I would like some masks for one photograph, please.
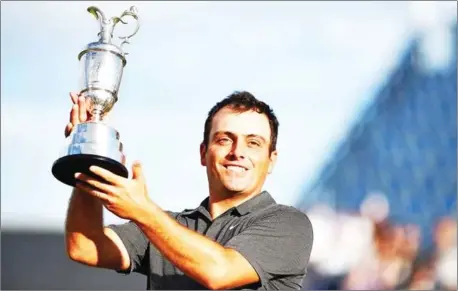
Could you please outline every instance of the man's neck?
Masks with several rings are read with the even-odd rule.
[[[221,195],[221,192],[217,193],[220,195],[214,194],[217,192],[210,192],[209,199],[208,208],[212,219],[216,219],[219,216],[224,213],[229,209],[237,206],[252,198],[262,192],[260,191],[245,194],[243,193],[230,193]]]

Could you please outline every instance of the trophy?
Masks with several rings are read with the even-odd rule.
[[[89,167],[93,165],[101,167],[126,178],[128,177],[128,171],[125,165],[126,160],[123,151],[123,145],[118,131],[106,124],[103,119],[112,108],[117,101],[119,89],[127,54],[122,48],[124,44],[129,44],[129,39],[136,34],[140,25],[136,9],[133,5],[129,10],[124,11],[119,17],[108,18],[99,8],[92,6],[86,9],[100,22],[99,40],[88,44],[78,55],[81,67],[80,94],[85,98],[90,118],[85,122],[75,125],[66,140],[66,144],[59,157],[52,165],[52,173],[56,179],[70,186],[75,186],[75,173],[79,172],[91,175]],[[135,31],[127,36],[119,37],[122,41],[119,46],[112,43],[114,27],[119,23],[128,24],[122,19],[129,16],[133,17],[136,23]]]

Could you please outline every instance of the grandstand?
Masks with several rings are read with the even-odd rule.
[[[333,207],[338,211],[358,211],[362,201],[370,192],[381,192],[388,198],[390,210],[389,219],[401,223],[414,223],[421,226],[423,235],[423,246],[427,247],[430,243],[432,226],[438,218],[447,215],[454,215],[456,211],[457,162],[456,89],[457,83],[456,60],[456,25],[452,30],[453,38],[451,52],[447,65],[435,70],[427,70],[425,56],[422,50],[422,38],[418,37],[410,42],[399,64],[380,89],[372,102],[357,121],[343,141],[320,171],[316,179],[304,187],[301,198],[297,204],[304,211],[318,203],[324,203]]]

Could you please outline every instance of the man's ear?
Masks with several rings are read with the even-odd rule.
[[[202,142],[200,145],[200,158],[201,164],[202,166],[206,166],[206,153],[207,149],[205,144]]]
[[[277,157],[278,155],[277,151],[273,151],[270,155],[270,161],[268,171],[269,175],[270,174],[272,173],[277,161]]]

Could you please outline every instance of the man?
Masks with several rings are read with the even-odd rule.
[[[77,173],[78,182],[73,192],[69,207],[66,224],[66,240],[68,255],[72,260],[91,266],[112,269],[122,273],[138,272],[147,276],[147,289],[300,289],[306,270],[312,246],[313,235],[311,223],[305,214],[292,207],[277,204],[268,192],[261,190],[267,175],[272,172],[277,158],[276,144],[279,122],[270,107],[247,92],[236,92],[212,107],[205,124],[204,137],[200,147],[201,164],[207,168],[209,196],[197,208],[178,212],[164,212],[148,196],[146,182],[139,162],[133,164],[131,179],[126,179],[96,167],[91,168],[97,179]],[[70,122],[65,129],[67,136],[74,125],[87,119],[85,101],[71,93],[73,103]],[[102,206],[129,223],[103,227]]]

